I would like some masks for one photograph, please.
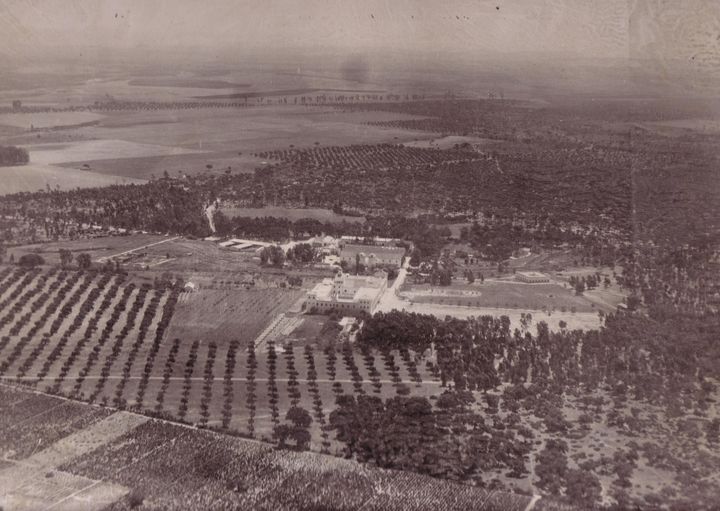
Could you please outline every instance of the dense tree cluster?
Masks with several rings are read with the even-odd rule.
[[[337,398],[337,408],[330,414],[330,427],[336,431],[337,439],[344,443],[346,452],[362,461],[374,461],[378,466],[413,471],[451,479],[472,479],[477,483],[483,483],[479,472],[496,468],[508,468],[519,477],[524,471],[523,457],[530,449],[530,444],[516,437],[512,431],[504,427],[500,429],[486,423],[481,415],[469,410],[467,396],[448,393],[439,398],[438,408],[434,408],[426,398],[398,396],[384,401],[380,397],[361,395],[342,395]]]
[[[514,384],[550,382],[560,388],[579,385],[589,390],[607,386],[611,388],[621,385],[638,398],[663,403],[676,398],[699,380],[720,377],[720,348],[715,341],[720,327],[720,315],[695,316],[677,312],[662,318],[629,313],[620,313],[608,315],[601,330],[578,331],[549,331],[545,322],[538,323],[536,335],[516,329],[511,333],[508,318],[483,317],[461,320],[394,311],[367,318],[356,339],[360,345],[385,350],[407,348],[422,353],[432,349],[443,381],[454,383],[455,388],[486,390],[497,387],[501,381]]]
[[[21,147],[9,146],[0,146],[0,167],[5,166],[23,165],[29,163],[29,154],[27,150]]]

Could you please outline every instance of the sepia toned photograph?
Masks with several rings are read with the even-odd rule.
[[[0,511],[716,511],[720,509],[720,1],[698,0],[0,0]]]

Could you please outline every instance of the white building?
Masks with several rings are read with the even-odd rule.
[[[342,249],[340,254],[341,260],[352,266],[358,261],[363,265],[369,268],[380,266],[391,266],[400,267],[402,264],[402,260],[405,254],[405,249],[400,247],[391,247],[368,245],[364,245],[346,244]]]
[[[550,283],[550,278],[546,275],[540,272],[530,271],[525,272],[516,272],[515,279],[520,282],[529,283]]]
[[[305,303],[305,310],[323,313],[335,311],[345,316],[357,315],[361,312],[372,314],[375,310],[382,294],[387,287],[387,276],[383,271],[376,276],[354,276],[340,272],[333,278],[325,279],[309,291]]]

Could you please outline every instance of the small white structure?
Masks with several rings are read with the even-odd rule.
[[[186,282],[184,286],[184,291],[187,292],[194,292],[198,290],[198,285],[192,282]]]
[[[530,271],[524,272],[517,272],[515,275],[515,279],[520,282],[527,283],[550,283],[550,278],[546,275],[540,272]]]

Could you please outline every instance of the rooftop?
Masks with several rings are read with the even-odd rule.
[[[363,253],[386,254],[404,254],[405,249],[401,247],[390,247],[370,245],[352,244],[348,244],[343,247],[343,252],[356,253]]]

